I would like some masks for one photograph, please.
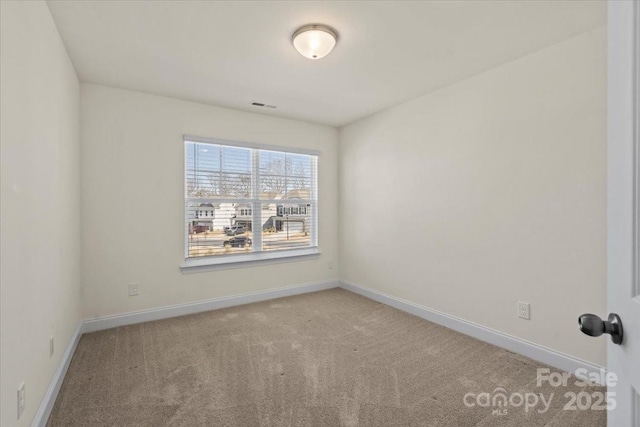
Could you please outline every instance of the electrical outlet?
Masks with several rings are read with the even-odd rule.
[[[54,338],[52,334],[49,339],[49,356],[52,357],[54,353]]]
[[[25,402],[26,404],[25,395],[25,386],[24,381],[19,387],[17,391],[17,419],[20,419],[25,409]]]
[[[129,286],[129,296],[135,296],[139,295],[139,284],[135,283],[130,283]]]
[[[333,270],[334,268],[334,262],[332,261],[328,261],[328,269]]]
[[[530,304],[525,302],[520,302],[520,300],[517,304],[517,315],[518,317],[526,320],[530,320]]]

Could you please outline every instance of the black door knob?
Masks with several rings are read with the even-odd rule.
[[[581,331],[587,335],[596,337],[601,335],[604,333],[611,335],[612,341],[616,344],[621,344],[623,339],[623,331],[621,319],[617,314],[611,313],[609,316],[607,321],[603,321],[599,316],[592,314],[584,314],[579,317],[578,322]]]

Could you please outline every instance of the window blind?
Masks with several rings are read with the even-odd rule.
[[[316,155],[258,148],[254,145],[245,147],[237,144],[229,145],[185,139],[185,258],[225,256],[262,251],[290,250],[317,246],[317,159]]]

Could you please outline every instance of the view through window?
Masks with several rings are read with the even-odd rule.
[[[317,246],[317,183],[317,156],[309,154],[213,143],[185,140],[185,160],[186,258],[192,258],[267,251],[288,250]]]

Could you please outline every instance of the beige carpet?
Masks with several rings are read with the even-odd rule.
[[[567,387],[536,386],[536,370],[541,364],[341,289],[320,292],[86,334],[82,337],[49,420],[49,426],[398,426],[605,426],[606,412],[599,410],[564,410],[566,392],[603,392],[599,387],[577,387],[572,377]],[[533,393],[552,399],[546,413],[542,402],[526,412],[518,397],[512,398],[513,406],[503,406],[507,415],[491,414],[496,407],[464,405],[463,398],[468,392],[467,402],[478,402],[473,398],[484,392],[492,396],[497,387],[504,388],[508,397]]]

